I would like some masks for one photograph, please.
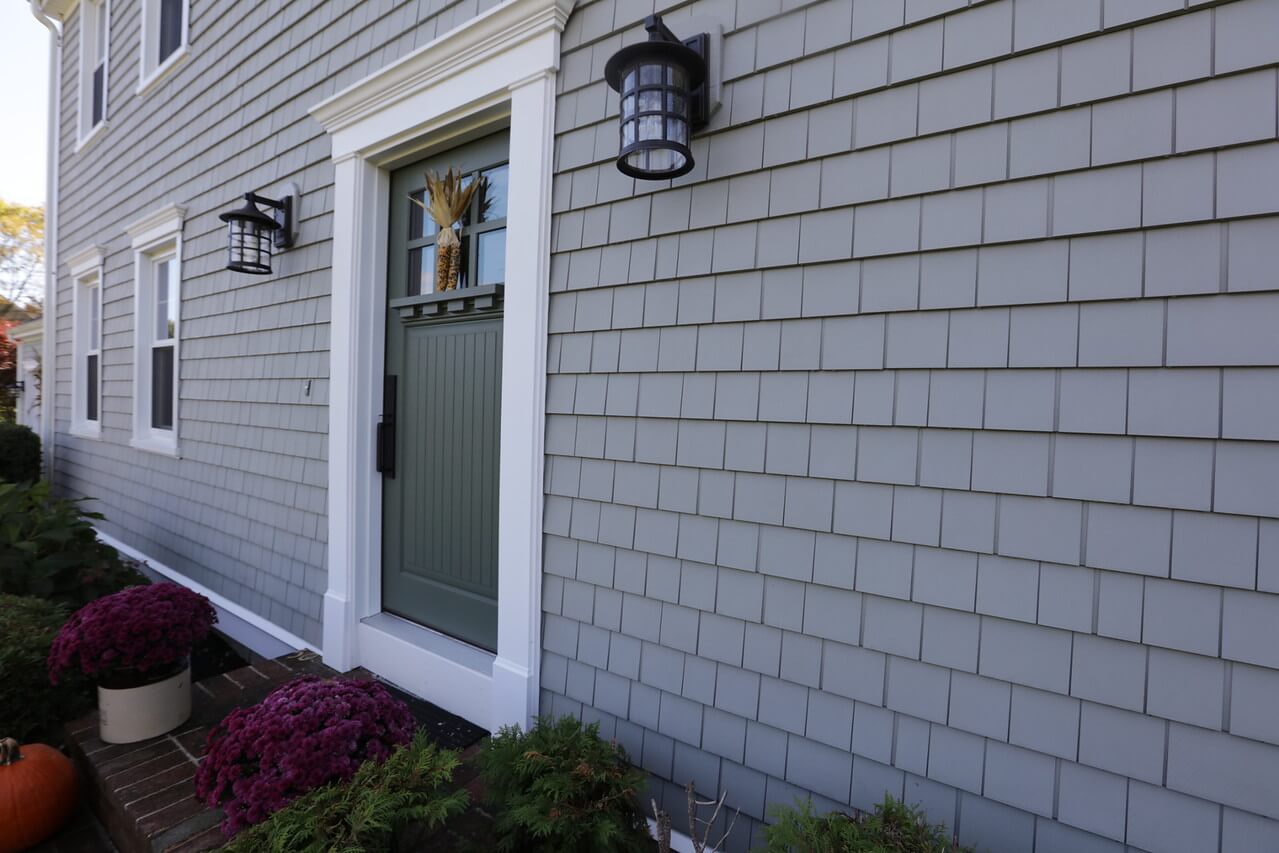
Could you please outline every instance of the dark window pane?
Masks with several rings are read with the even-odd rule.
[[[94,71],[92,89],[92,112],[91,123],[94,127],[104,119],[105,95],[104,89],[105,77],[105,64],[100,64]]]
[[[183,0],[160,0],[159,45],[158,62],[162,63],[177,50],[181,43],[183,8]]]
[[[482,195],[480,207],[480,222],[486,222],[504,219],[507,215],[508,167],[504,165],[484,172],[485,183],[482,189]]]
[[[459,222],[462,228],[466,228],[472,224],[472,211],[475,202],[473,197],[471,205],[468,206]],[[463,190],[473,184],[476,179],[476,173],[471,173],[464,176],[461,183]]]
[[[99,355],[89,355],[86,359],[86,420],[93,421],[99,421],[99,410],[98,367]]]
[[[174,350],[172,346],[153,347],[152,354],[152,383],[151,427],[158,429],[173,429],[174,379]]]
[[[462,236],[460,243],[460,248],[458,254],[458,262],[459,272],[457,286],[459,288],[463,288],[471,286],[469,273],[471,264],[470,251],[471,237],[467,236]]]

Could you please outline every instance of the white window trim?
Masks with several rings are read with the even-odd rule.
[[[92,117],[92,70],[88,57],[90,40],[86,38],[86,8],[94,0],[79,0],[78,13],[80,17],[79,60],[77,142],[74,151],[78,153],[100,137],[108,124],[109,108],[110,53],[111,49],[110,34],[111,9],[110,0],[100,0],[104,15],[106,28],[103,85],[103,119],[96,124],[90,124]]]
[[[125,229],[131,238],[135,261],[135,273],[133,435],[129,445],[135,448],[168,456],[179,456],[180,409],[181,313],[182,228],[186,209],[177,205],[169,205],[134,222]],[[157,258],[176,257],[178,272],[175,282],[180,314],[174,333],[174,393],[173,429],[169,430],[153,429],[150,424],[151,324],[154,304],[149,293]]]
[[[72,285],[72,389],[70,433],[78,437],[96,439],[101,438],[102,402],[102,343],[101,334],[102,316],[99,312],[98,413],[98,419],[92,422],[86,418],[85,394],[86,390],[83,359],[87,354],[86,343],[88,308],[82,304],[82,291],[87,283],[98,288],[101,295],[105,254],[101,246],[91,245],[70,255],[67,261]]]
[[[158,56],[158,42],[159,0],[143,0],[140,15],[139,80],[135,92],[137,96],[144,97],[152,92],[179,67],[189,59],[190,1],[183,0],[183,15],[180,44],[176,50],[162,62],[154,64],[150,62],[152,44],[154,40],[154,53]]]
[[[537,713],[540,664],[546,327],[550,257],[550,213],[555,92],[561,32],[576,0],[507,0],[310,110],[331,136],[335,173],[330,423],[328,584],[323,621],[323,658],[338,670],[363,665],[419,695],[492,730],[507,724],[529,725]],[[493,656],[381,612],[381,476],[374,471],[373,425],[381,409],[390,168],[406,156],[457,142],[461,135],[510,121],[511,146],[502,382],[499,490],[497,653]]]

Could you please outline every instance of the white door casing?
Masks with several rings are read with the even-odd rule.
[[[413,692],[490,730],[509,724],[528,725],[537,712],[539,681],[545,397],[546,320],[549,286],[551,189],[555,91],[560,34],[576,0],[508,0],[314,107],[311,112],[331,137],[335,174],[330,415],[328,589],[325,596],[322,649],[325,661],[341,671],[362,665]],[[511,137],[500,446],[498,573],[498,647],[495,657],[381,611],[381,475],[374,470],[374,425],[381,411],[390,166],[410,153],[439,148],[481,129],[509,122]]]

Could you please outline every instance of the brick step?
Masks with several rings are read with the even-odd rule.
[[[98,738],[98,716],[96,710],[66,727],[68,751],[86,778],[90,805],[121,853],[196,853],[217,848],[225,841],[219,829],[223,812],[208,808],[194,797],[194,777],[209,729],[235,708],[256,703],[277,686],[305,673],[336,675],[312,653],[298,653],[275,660],[261,660],[240,669],[200,681],[193,686],[192,718],[175,732],[127,745],[108,745]]]
[[[224,842],[219,826],[223,816],[221,809],[210,809],[194,797],[194,775],[205,748],[208,731],[235,708],[257,703],[278,686],[307,673],[331,678],[340,674],[323,664],[315,653],[302,651],[273,660],[258,660],[248,666],[197,682],[193,687],[193,716],[175,732],[129,745],[108,745],[98,738],[98,718],[96,710],[66,727],[68,751],[87,779],[89,804],[121,853],[194,853],[215,849]],[[467,721],[387,684],[388,690],[408,704],[416,720],[442,747],[464,749],[472,746],[488,733]],[[341,677],[373,678],[370,672],[359,668]],[[472,787],[477,781],[469,774],[457,782]]]

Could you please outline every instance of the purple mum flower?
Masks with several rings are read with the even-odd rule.
[[[365,760],[385,760],[395,747],[409,743],[415,724],[408,707],[377,682],[365,680],[324,679],[306,675],[276,689],[257,705],[234,710],[208,734],[207,752],[196,773],[196,795],[212,807],[224,807],[223,833],[229,837],[244,827],[258,823],[304,793],[329,782],[350,779]]]
[[[178,662],[190,655],[193,646],[207,636],[217,619],[216,612],[207,598],[179,585],[168,582],[130,587],[94,601],[77,610],[64,625],[52,645],[48,661],[50,679],[55,685],[63,672],[76,668],[91,677],[113,670],[134,669],[144,672]]]

